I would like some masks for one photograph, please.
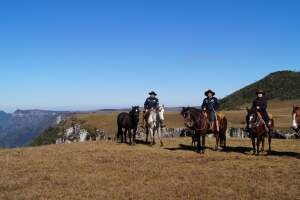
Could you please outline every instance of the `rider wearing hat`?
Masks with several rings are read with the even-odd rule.
[[[156,92],[152,91],[148,93],[150,94],[148,95],[150,95],[146,100],[144,104],[144,119],[145,119],[146,114],[152,109],[154,109],[154,110],[158,108],[159,108],[159,99],[155,96],[157,96]],[[161,127],[165,127],[163,120],[161,120]],[[144,122],[145,120],[143,120],[143,128],[144,126]]]
[[[268,126],[270,125],[270,121],[267,110],[267,101],[265,97],[265,92],[263,90],[258,90],[256,93],[257,97],[254,101],[253,100],[252,109],[256,109],[261,115],[263,119],[264,120],[266,125]]]
[[[202,108],[203,110],[208,112],[209,114],[210,127],[211,131],[213,130],[215,121],[217,120],[216,117],[217,111],[219,107],[218,99],[215,96],[215,92],[211,91],[213,90],[209,90],[204,93],[206,97],[203,101]]]
[[[151,109],[157,109],[159,106],[159,102],[158,98],[155,97],[157,96],[156,92],[152,91],[148,93],[150,94],[148,95],[150,95],[146,100],[144,104],[144,108],[146,112]]]

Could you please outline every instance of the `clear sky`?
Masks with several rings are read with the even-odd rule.
[[[263,77],[271,72],[279,70],[300,70],[300,1],[294,0],[125,0],[0,0],[0,92],[0,110],[11,111],[17,108],[25,109],[34,108],[64,110],[127,107],[131,105],[142,105],[150,89],[156,90],[162,103],[169,106],[199,105],[202,100],[204,90],[210,88],[216,91],[218,97],[223,97],[238,89]]]

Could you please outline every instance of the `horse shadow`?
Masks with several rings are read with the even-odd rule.
[[[170,151],[186,151],[197,152],[197,147],[192,145],[190,145],[180,144],[179,147],[169,148],[163,148]],[[210,150],[214,151],[214,148],[209,147],[205,147],[206,150]]]
[[[285,157],[290,157],[298,159],[300,159],[300,153],[294,152],[287,152],[281,151],[283,152],[277,151],[273,151],[273,150],[267,155],[270,156]]]
[[[169,148],[163,148],[170,151],[189,151],[196,152],[196,147],[189,145],[180,144],[179,147]]]
[[[149,145],[152,143],[150,142],[146,142],[145,140],[141,140],[137,139],[136,141],[135,139],[135,143],[141,145]]]
[[[239,153],[241,154],[248,155],[252,154],[253,150],[253,148],[249,147],[238,146],[236,147],[226,147],[226,149],[222,149],[221,152],[228,153]],[[300,159],[300,153],[294,152],[274,151],[274,150],[270,152],[265,156],[284,157],[290,157],[298,159]],[[196,147],[195,147],[191,145],[180,144],[178,147],[170,148],[163,148],[170,151],[187,151],[196,152]],[[215,149],[211,147],[207,147],[204,149],[215,151]]]
[[[251,152],[252,152],[253,148],[249,147],[237,146],[238,147],[227,146],[226,149],[222,149],[221,151],[223,152],[230,153],[238,153],[242,154],[247,155]]]

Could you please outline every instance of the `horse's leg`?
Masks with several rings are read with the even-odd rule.
[[[149,127],[150,141],[151,141],[150,144],[152,147],[154,144],[154,131],[152,127]]]
[[[219,147],[220,136],[218,132],[216,135],[216,140],[215,151],[217,151]]]
[[[122,132],[121,134],[122,130],[121,128],[118,124],[118,130],[116,139],[117,143],[118,141],[122,135]],[[122,139],[122,138],[121,137],[121,139]]]
[[[146,126],[146,143],[148,143],[149,135],[149,129],[147,125]]]
[[[125,129],[124,136],[125,143],[127,143],[127,135],[128,129]]]
[[[132,130],[130,129],[128,131],[129,143],[131,146],[132,142]]]
[[[163,144],[162,139],[162,129],[159,127],[158,126],[157,133],[158,137],[160,141],[160,145],[161,147],[165,145]]]
[[[196,133],[197,145],[197,153],[201,153],[201,137],[200,133]]]
[[[265,136],[262,136],[262,140],[261,138],[262,143],[262,147],[261,151],[264,152],[265,140]]]
[[[271,145],[272,140],[272,136],[271,132],[269,132],[268,137],[269,151],[268,153],[271,153],[272,150]]]
[[[256,143],[257,147],[257,154],[258,156],[260,152],[260,148],[261,136],[258,136],[257,139],[257,145]]]
[[[226,145],[227,141],[226,133],[222,136],[225,137],[223,139],[224,145],[223,143],[224,146],[223,147],[225,151],[227,148],[227,143]]]
[[[133,132],[133,141],[132,141],[134,145],[136,142],[136,135],[137,129],[134,129]]]
[[[254,134],[252,132],[252,137],[251,137],[253,149],[253,154],[256,154],[256,146]]]
[[[124,132],[122,127],[121,130],[120,134],[121,138],[121,143],[124,143]]]
[[[152,135],[152,142],[153,140],[152,144],[155,145],[156,144],[155,140],[156,128],[151,129],[153,130]]]
[[[206,139],[204,133],[202,136],[202,152],[204,155],[205,151],[205,146],[206,140],[205,142]]]
[[[160,139],[161,147],[165,146],[164,145],[162,135],[162,129],[160,127]]]

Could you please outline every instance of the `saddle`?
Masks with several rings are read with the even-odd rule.
[[[218,120],[217,118],[218,122],[219,120],[223,120],[225,118],[225,114],[222,112],[217,112],[217,116]],[[208,117],[208,113],[206,112],[205,111],[205,116]]]
[[[220,122],[225,118],[225,114],[221,112],[216,112],[217,119],[216,119],[214,123],[214,127],[210,127],[211,131],[214,131],[215,128],[218,132],[220,129]],[[208,112],[205,112],[205,116],[208,117]]]
[[[268,111],[268,116],[270,120],[273,120],[273,115],[269,112]]]

